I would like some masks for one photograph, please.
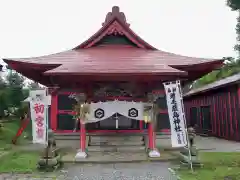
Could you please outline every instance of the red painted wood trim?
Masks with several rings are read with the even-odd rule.
[[[71,130],[57,130],[53,132],[58,133],[63,133],[61,134],[68,133],[72,133],[79,132],[80,134],[80,130],[75,131]]]
[[[143,128],[143,122],[145,121],[141,120],[140,119],[139,125],[139,129],[142,130]]]
[[[221,113],[221,125],[220,129],[222,133],[222,136],[225,137],[225,131],[224,133],[225,128],[224,130],[224,124],[223,126],[224,122],[223,124],[224,118],[223,109],[222,104],[223,106],[223,100],[221,95],[220,97],[220,103],[221,105],[219,110]]]
[[[148,123],[148,145],[149,149],[153,150],[154,146],[153,137],[154,139],[153,135],[154,137],[153,132],[153,127],[152,123]]]
[[[65,91],[61,91],[63,92],[58,92],[59,95],[65,95],[78,94],[82,92],[77,92]]]
[[[101,31],[101,34],[97,32],[98,36],[92,40],[91,42],[89,38],[88,42],[89,40],[90,42],[88,44],[84,45],[83,49],[84,48],[89,48],[91,47],[99,41],[106,35],[107,35],[107,34],[111,28],[116,28],[118,32],[123,32],[124,35],[139,47],[145,49],[145,45],[138,41],[136,38],[132,37],[132,36],[129,32],[125,30],[123,26],[116,21],[112,22],[110,26],[106,28],[102,33]]]
[[[53,94],[51,97],[51,129],[54,131],[58,130],[57,129],[57,114],[58,102],[58,98],[57,94]]]
[[[168,114],[168,110],[166,109],[161,109],[160,108],[159,113],[164,114]]]
[[[238,97],[238,102],[239,106],[237,107],[240,107],[240,87],[238,87],[238,93],[237,91]],[[240,140],[239,132],[238,121],[236,121],[237,128],[238,136],[238,140]]]
[[[230,132],[230,137],[234,137],[233,134],[234,134],[233,130],[233,126],[232,111],[232,107],[231,98],[231,94],[232,93],[228,92],[228,100],[229,112],[230,124],[231,134]]]
[[[217,96],[218,107],[217,105],[218,109],[217,107],[218,116],[218,120],[217,118],[218,124],[218,136],[221,137],[221,112],[220,108],[219,108],[221,103],[220,100],[220,96]]]
[[[215,98],[217,97],[213,96],[213,105],[212,103],[213,109],[213,116],[214,124],[213,125],[214,129],[213,127],[214,133],[216,136],[217,134],[217,124],[216,111],[216,99]]]
[[[103,100],[121,100],[119,101],[123,100],[124,102],[124,100],[129,101],[144,102],[148,101],[147,100],[142,98],[135,98],[129,97],[115,96],[108,96],[103,98],[105,99]],[[96,99],[95,101],[93,98],[93,102],[97,102],[99,100]]]
[[[200,110],[199,114],[200,116],[199,120],[199,124],[201,131],[203,129],[202,126],[202,116],[201,107]],[[201,102],[198,98],[197,102],[196,102],[198,107],[199,107],[201,106]]]
[[[87,130],[88,133],[142,133],[145,131],[143,130]]]
[[[235,128],[234,132],[236,132],[236,135],[235,140],[238,140],[239,136],[238,125],[237,113],[236,104],[236,97],[234,94],[233,98],[233,102],[234,106],[233,105],[234,113],[234,118],[235,124]]]
[[[165,95],[165,90],[163,89],[161,90],[153,90],[152,93],[155,94],[161,94]]]
[[[223,100],[223,104],[224,112],[223,110],[225,117],[225,121],[224,119],[225,123],[225,137],[228,138],[229,138],[229,133],[228,130],[229,129],[228,125],[229,127],[228,122],[229,124],[227,114],[228,114],[227,111],[227,104],[226,106],[227,102],[227,93],[225,97]]]
[[[84,151],[85,153],[86,145],[86,135],[85,124],[81,123],[81,120],[80,121],[81,125],[80,123],[80,145],[81,143],[80,148],[83,153]]]
[[[75,115],[77,113],[75,111],[69,110],[59,110],[58,109],[57,114],[66,114]]]

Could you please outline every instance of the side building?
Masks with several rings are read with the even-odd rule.
[[[185,109],[187,121],[188,126],[193,126],[197,124],[197,128],[199,133],[231,140],[240,141],[240,88],[239,84],[240,78],[240,73],[226,78],[207,85],[198,89],[194,89],[184,94],[184,99]]]

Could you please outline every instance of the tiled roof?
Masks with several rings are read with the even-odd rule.
[[[140,71],[144,71],[148,70],[154,72],[154,69],[158,70],[158,66],[161,70],[164,69],[174,69],[170,67],[173,66],[191,65],[217,61],[219,60],[214,59],[208,59],[188,57],[162,51],[156,50],[152,51],[138,48],[120,47],[122,46],[115,46],[95,47],[86,49],[72,50],[59,53],[51,55],[33,58],[19,59],[12,59],[13,61],[17,61],[29,63],[44,64],[62,64],[59,67],[49,71],[46,73],[55,72],[73,72],[97,70],[102,71],[106,71],[123,70],[127,71],[130,69],[134,69]]]
[[[236,82],[240,81],[240,73],[236,74],[232,76],[216,81],[210,84],[206,85],[202,87],[191,90],[183,95],[185,96],[183,97],[187,97],[201,93],[206,92],[211,90],[216,89],[229,85],[233,83],[238,83]]]

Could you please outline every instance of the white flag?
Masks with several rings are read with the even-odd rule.
[[[164,83],[164,87],[165,89],[168,112],[171,130],[171,139],[172,147],[183,147],[187,145],[187,140],[185,122],[185,118],[183,110],[182,95],[180,89],[180,84],[177,80],[177,82]]]
[[[46,121],[47,116],[46,116],[48,112],[47,111],[47,100],[46,91],[44,90],[35,90],[30,92],[30,106],[32,125],[32,129],[33,143],[44,144],[48,143],[47,142],[47,119]]]

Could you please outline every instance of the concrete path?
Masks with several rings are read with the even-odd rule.
[[[122,179],[131,180],[135,179],[142,180],[150,180],[154,179],[159,180],[169,180],[170,178],[170,174],[168,170],[169,164],[167,163],[142,163],[134,164],[129,164],[96,164],[76,166],[73,166],[66,168],[67,172],[66,177],[67,175],[67,179],[74,179],[78,180],[82,179],[97,180],[107,180]]]
[[[240,142],[232,141],[230,141],[213,137],[205,137],[197,136],[195,141],[196,143],[197,148],[202,151],[222,152],[240,152]]]
[[[32,175],[23,174],[19,175],[15,174],[0,174],[0,180],[4,179],[11,180],[54,180],[111,180],[136,180],[134,179],[141,180],[170,180],[171,178],[168,168],[171,165],[167,163],[139,163],[135,164],[94,164],[76,165],[72,165],[67,167],[59,173],[54,175],[55,174],[47,175],[48,174],[36,175],[32,174]]]

